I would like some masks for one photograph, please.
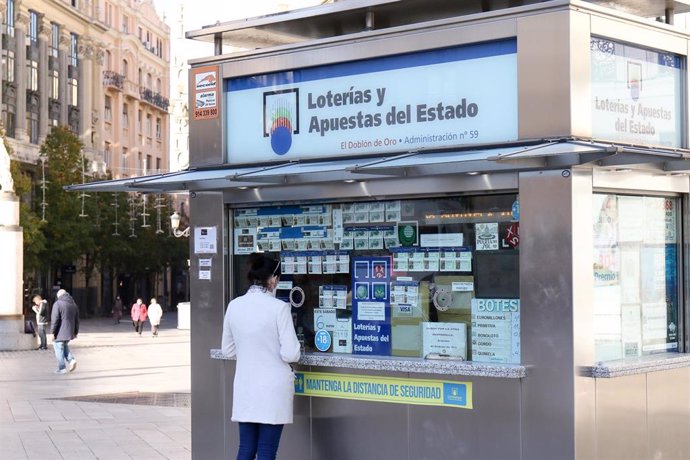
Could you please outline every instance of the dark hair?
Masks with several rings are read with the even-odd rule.
[[[248,269],[247,278],[250,284],[257,285],[267,288],[269,280],[274,276],[281,277],[280,261],[272,258],[261,253],[252,253],[249,258],[248,263]]]

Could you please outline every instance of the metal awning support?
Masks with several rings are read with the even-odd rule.
[[[266,172],[278,170],[291,166],[291,165],[299,163],[299,161],[290,161],[290,162],[258,168],[253,168],[249,170],[242,170],[233,174],[226,176],[225,179],[232,182],[245,182],[249,180],[253,182],[268,183],[275,183],[277,184],[283,182],[282,174],[274,175],[268,175],[263,177],[259,177],[256,175]]]

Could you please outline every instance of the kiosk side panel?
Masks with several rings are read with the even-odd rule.
[[[220,422],[224,419],[229,420],[229,412],[225,413],[225,409],[230,405],[218,400],[218,396],[225,395],[226,375],[221,364],[208,359],[208,349],[219,347],[222,335],[225,271],[223,261],[223,210],[222,193],[198,193],[190,200],[190,210],[194,225],[191,230],[190,264],[190,282],[192,301],[190,310],[191,332],[191,372],[192,402],[192,440],[195,458],[224,458],[224,424]],[[199,227],[216,227],[216,253],[196,254],[195,248],[199,245],[194,232]],[[210,279],[200,279],[199,257],[212,260]]]

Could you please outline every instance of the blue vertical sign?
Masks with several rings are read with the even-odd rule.
[[[358,257],[353,259],[352,294],[353,354],[390,356],[391,352],[390,272],[391,268],[391,257]]]

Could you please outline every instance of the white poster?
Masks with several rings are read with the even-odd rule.
[[[195,254],[205,253],[212,254],[217,254],[217,235],[216,226],[211,227],[194,227],[194,250]]]
[[[459,247],[463,246],[463,233],[446,233],[444,234],[420,234],[420,246],[425,247]]]
[[[510,363],[520,363],[520,299],[472,299],[471,309],[472,325],[471,339],[472,347],[472,360],[479,362]]]
[[[462,323],[430,322],[422,322],[423,348],[422,356],[426,358],[430,355],[436,355],[440,357],[453,357],[467,359],[467,343],[466,324]]]
[[[497,250],[499,247],[498,223],[475,223],[476,247],[476,251],[487,250]]]
[[[361,300],[358,304],[358,314],[357,321],[385,321],[385,314],[386,302],[361,302]]]
[[[352,321],[350,317],[345,319],[336,319],[335,328],[333,332],[333,353],[352,353]]]

